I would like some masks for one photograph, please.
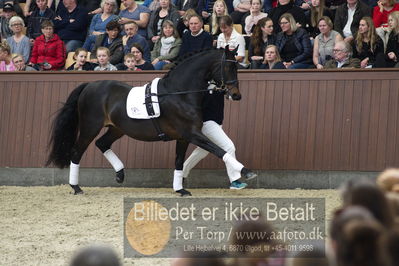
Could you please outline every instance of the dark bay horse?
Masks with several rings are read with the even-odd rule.
[[[158,84],[158,91],[161,114],[155,121],[129,118],[126,112],[126,99],[131,88],[128,84],[116,81],[97,81],[79,85],[69,96],[65,104],[59,111],[53,123],[50,144],[51,151],[48,158],[47,165],[52,163],[59,168],[70,167],[69,183],[76,194],[83,193],[78,184],[79,168],[79,163],[88,146],[105,126],[109,129],[95,143],[116,171],[116,181],[122,183],[124,179],[124,168],[123,164],[111,149],[111,144],[124,135],[143,141],[160,141],[159,128],[171,140],[176,140],[176,153],[175,166],[176,170],[182,170],[186,151],[190,142],[216,155],[230,165],[244,177],[248,179],[256,177],[255,173],[244,167],[230,155],[213,143],[201,133],[202,121],[201,103],[206,89],[210,81],[215,82],[217,87],[224,89],[229,97],[235,100],[241,100],[237,75],[237,63],[235,59],[236,50],[231,51],[227,48],[206,50],[187,57],[161,79]],[[186,190],[182,188],[176,191],[182,195],[192,195]]]

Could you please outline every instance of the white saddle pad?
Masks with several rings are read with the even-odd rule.
[[[151,96],[152,101],[153,103],[153,107],[155,114],[154,116],[150,116],[147,111],[145,103],[145,89],[146,85],[139,87],[133,87],[130,91],[127,98],[126,106],[127,110],[127,114],[130,118],[139,119],[146,119],[155,118],[160,116],[160,110],[158,102],[158,96]],[[151,93],[157,94],[157,88],[160,78],[155,78],[151,84]]]

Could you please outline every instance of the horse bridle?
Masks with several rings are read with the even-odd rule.
[[[225,53],[223,53],[221,60],[221,67],[220,72],[221,70],[220,76],[221,74],[221,79],[220,84],[215,84],[219,89],[220,90],[227,93],[231,89],[226,88],[226,85],[230,85],[238,83],[238,81],[237,79],[225,81],[224,74],[224,69],[226,62],[229,62],[237,64],[238,62],[237,60],[227,59]]]

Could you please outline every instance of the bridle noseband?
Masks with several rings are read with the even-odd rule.
[[[225,53],[223,53],[221,60],[221,64],[220,72],[221,78],[220,82],[215,82],[215,85],[219,88],[218,90],[225,92],[227,92],[231,89],[226,88],[226,85],[230,85],[238,83],[238,81],[237,79],[225,81],[224,73],[224,69],[226,62],[229,62],[237,64],[238,62],[237,60],[227,59]]]

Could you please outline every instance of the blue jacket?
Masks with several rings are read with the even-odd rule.
[[[302,29],[303,28],[298,28],[293,34],[294,43],[299,52],[297,54],[292,60],[296,63],[311,63],[312,59],[312,48],[309,36],[306,30]],[[280,55],[286,43],[287,39],[287,35],[283,32],[279,32],[277,35],[276,41],[276,45],[280,53]]]
[[[55,26],[55,30],[57,34],[63,40],[77,40],[84,41],[86,37],[86,34],[88,26],[88,13],[85,8],[78,5],[70,14],[66,8],[60,8],[57,10],[56,17],[60,16],[62,20],[58,20],[54,19],[53,21]],[[72,23],[69,20],[74,19]]]

